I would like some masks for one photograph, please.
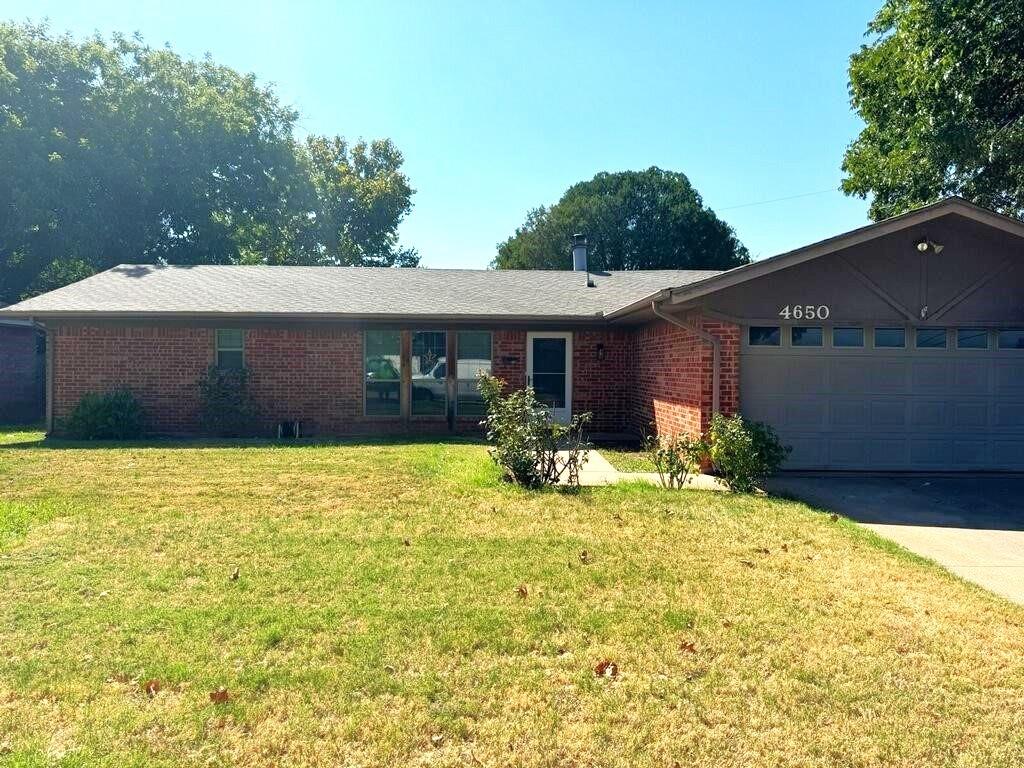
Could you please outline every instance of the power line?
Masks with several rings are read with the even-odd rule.
[[[732,210],[742,208],[769,204],[828,193],[829,192],[839,192],[834,188],[827,189],[778,198],[741,204],[725,207],[716,208],[720,211]]]

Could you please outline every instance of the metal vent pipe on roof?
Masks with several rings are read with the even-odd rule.
[[[587,238],[585,234],[577,233],[572,237],[572,251],[573,271],[579,271],[588,272],[588,249]]]

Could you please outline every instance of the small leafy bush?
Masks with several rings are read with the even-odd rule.
[[[715,414],[712,418],[706,437],[708,456],[714,469],[729,486],[731,490],[738,492],[752,492],[757,484],[776,472],[791,449],[782,445],[773,429],[762,423],[745,420],[738,414],[731,417]]]
[[[699,473],[703,459],[708,453],[707,444],[703,439],[686,435],[674,435],[667,437],[652,435],[645,440],[645,447],[657,470],[662,487],[676,489],[684,487],[690,475]]]
[[[553,422],[531,387],[506,393],[506,383],[500,379],[483,373],[478,376],[478,384],[488,413],[482,424],[487,429],[487,437],[494,445],[491,451],[492,458],[504,472],[505,479],[528,488],[537,488],[557,484],[560,478],[570,487],[579,488],[579,472],[586,460],[586,452],[591,448],[584,431],[591,418],[591,413],[578,414],[566,425]]]
[[[120,440],[137,438],[142,435],[144,428],[144,416],[140,402],[133,393],[126,389],[118,389],[103,394],[91,393],[84,395],[71,413],[63,422],[63,430],[69,437],[82,440]]]
[[[256,428],[258,412],[248,390],[250,374],[247,368],[223,368],[211,365],[198,384],[200,391],[200,416],[206,429],[214,435],[226,437],[236,437],[252,434]]]

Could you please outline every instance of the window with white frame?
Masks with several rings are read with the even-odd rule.
[[[240,329],[217,329],[216,334],[216,367],[227,369],[241,369],[244,365],[244,331]]]

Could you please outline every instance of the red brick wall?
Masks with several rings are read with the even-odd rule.
[[[493,332],[492,341],[492,374],[496,377],[505,380],[509,389],[520,389],[526,386],[526,348],[527,332],[516,330],[498,330]]]
[[[594,413],[593,431],[611,433],[648,430],[652,420],[661,432],[699,432],[710,415],[712,378],[711,349],[692,334],[662,321],[634,330],[575,332],[573,348],[573,411]],[[54,416],[63,419],[86,392],[128,387],[140,398],[155,431],[174,433],[199,432],[197,381],[214,358],[214,330],[209,328],[62,326],[54,333]],[[348,327],[310,329],[249,328],[245,337],[246,362],[252,372],[253,394],[261,410],[267,432],[281,419],[302,418],[309,433],[326,435],[358,432],[445,431],[445,419],[417,419],[407,425],[397,419],[367,418],[362,415],[362,331]],[[493,372],[514,387],[525,386],[526,331],[494,330]],[[704,320],[704,328],[722,339],[722,409],[732,413],[738,406],[738,327]],[[599,345],[603,345],[603,359],[598,359]]]
[[[692,333],[662,320],[639,328],[635,331],[633,361],[634,377],[630,425],[635,432],[681,433],[699,434],[707,425],[712,409],[713,353],[711,346]],[[720,406],[724,413],[733,413],[738,407],[739,328],[731,324],[701,320],[701,327],[720,339],[721,355],[721,385]]]
[[[630,331],[579,331],[574,334],[573,345],[573,382],[572,405],[574,413],[590,412],[594,415],[590,430],[600,433],[625,433],[629,430],[630,408],[630,397],[633,372],[631,358],[634,336]]]
[[[43,358],[37,351],[38,331],[31,326],[0,324],[0,421],[24,423],[41,420],[43,413]]]
[[[112,327],[60,326],[53,335],[53,413],[57,421],[67,416],[85,393],[92,392],[102,393],[119,387],[127,387],[140,399],[152,431],[178,433],[196,432],[199,428],[197,415],[198,397],[197,381],[213,360],[214,338],[212,329],[175,327]]]
[[[318,329],[281,329],[259,328],[247,330],[245,336],[245,361],[251,373],[251,392],[261,412],[264,431],[272,435],[279,421],[302,419],[303,429],[312,434],[342,434],[353,431],[353,426],[363,421],[362,378],[362,331],[355,329],[338,327]]]

